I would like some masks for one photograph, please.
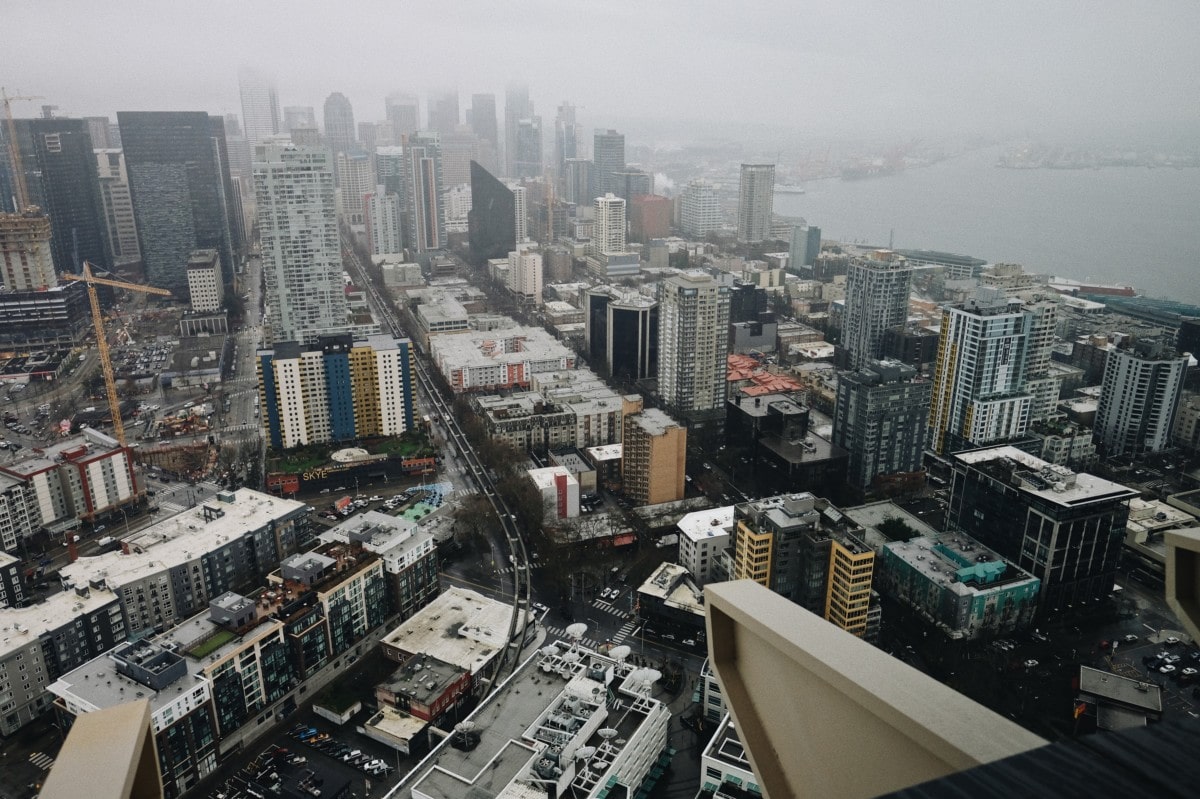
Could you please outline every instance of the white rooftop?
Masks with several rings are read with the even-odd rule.
[[[679,531],[693,541],[699,541],[721,535],[726,535],[732,532],[734,521],[735,506],[730,505],[721,507],[688,513],[677,524]]]
[[[424,608],[385,636],[380,642],[409,652],[426,654],[474,674],[486,665],[506,644],[513,609],[511,605],[493,600],[473,591],[451,586]]]
[[[566,468],[562,466],[551,466],[542,468],[530,469],[526,472],[530,478],[538,489],[542,490],[555,488],[556,477],[563,476],[567,478],[568,484],[578,482],[572,473]]]
[[[24,608],[0,607],[0,657],[36,642],[42,634],[53,631],[81,616],[96,610],[117,599],[114,593],[106,590],[89,589],[86,596],[80,596],[72,589],[48,596],[44,601]]]
[[[1024,480],[1019,488],[1027,493],[1066,507],[1073,507],[1092,501],[1134,498],[1140,493],[1123,485],[1086,473],[1073,473],[1064,467],[1056,466],[1012,446],[1005,446],[956,453],[954,457],[970,465],[977,465],[1003,459],[1009,460],[1023,467],[1038,478],[1048,474],[1062,478],[1053,482],[1043,479],[1044,487]]]

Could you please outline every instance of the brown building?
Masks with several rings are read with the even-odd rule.
[[[655,238],[664,238],[669,235],[673,206],[668,198],[657,195],[635,195],[629,205],[629,215],[632,241],[644,244]]]
[[[626,495],[639,504],[655,504],[680,500],[684,497],[687,430],[662,411],[652,408],[626,418],[623,443],[623,487]]]

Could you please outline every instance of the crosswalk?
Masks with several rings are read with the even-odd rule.
[[[49,770],[55,762],[53,758],[41,752],[34,752],[29,755],[29,761],[37,767],[43,770]]]
[[[593,601],[592,606],[623,618],[629,618],[631,614],[618,608],[610,602],[598,599]]]
[[[635,629],[637,625],[637,621],[635,619],[631,619],[621,628],[614,635],[612,639],[613,645],[617,645],[623,642]]]
[[[564,628],[546,624],[545,628],[547,632],[547,638],[558,638],[565,641],[570,641],[571,639],[566,633]],[[587,648],[593,649],[597,649],[602,646],[604,642],[588,637],[584,637],[579,639],[581,645]]]
[[[184,506],[177,503],[168,501],[159,503],[160,512],[168,514],[175,514],[180,513],[186,509]]]

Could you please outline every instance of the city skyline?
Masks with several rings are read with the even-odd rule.
[[[1026,135],[1184,135],[1197,127],[1191,110],[1200,64],[1186,37],[1200,24],[1200,8],[1179,6],[1172,15],[1148,15],[1111,3],[1082,26],[1071,8],[1037,9],[1038,26],[1023,24],[1028,16],[1012,8],[894,9],[881,5],[851,8],[759,3],[747,9],[701,5],[684,16],[671,7],[639,8],[640,26],[627,25],[632,4],[610,4],[588,20],[589,33],[639,57],[579,60],[570,18],[556,18],[530,2],[498,21],[482,13],[449,14],[427,2],[405,8],[403,26],[428,32],[399,54],[386,45],[386,35],[363,45],[356,58],[322,57],[320,47],[376,18],[385,28],[396,16],[388,5],[361,1],[339,16],[295,14],[282,21],[269,9],[239,8],[240,26],[227,26],[211,4],[151,15],[137,14],[138,2],[126,2],[94,24],[53,29],[60,53],[88,52],[88,65],[61,59],[48,65],[38,49],[51,33],[46,4],[19,3],[5,12],[12,29],[24,34],[9,44],[10,66],[4,83],[77,115],[114,114],[119,110],[204,109],[211,113],[241,112],[237,71],[247,65],[275,78],[280,105],[320,105],[333,90],[346,93],[364,120],[384,119],[384,96],[393,91],[411,92],[425,100],[437,87],[456,87],[463,107],[472,93],[502,93],[506,82],[528,82],[535,107],[548,113],[565,99],[578,105],[584,131],[594,123],[623,127],[636,140],[689,132],[703,138],[720,137],[744,120],[746,130],[849,134],[869,139],[920,132]],[[572,63],[572,70],[531,71],[521,51],[504,45],[517,32],[537,39],[547,50],[547,63]],[[683,62],[665,42],[681,36],[707,57]],[[275,50],[257,33],[283,25],[287,47]],[[745,70],[765,71],[774,63],[789,64],[769,81],[745,81]],[[451,40],[464,55],[448,64],[435,56]],[[813,35],[797,40],[788,22],[799,23]],[[110,45],[99,53],[90,45],[97,36]],[[389,64],[389,69],[362,70],[363,63]],[[116,24],[137,15],[136,28]],[[760,25],[764,13],[780,24]],[[779,96],[804,99],[781,104]],[[103,83],[83,77],[103,74]],[[655,125],[630,125],[639,118]]]

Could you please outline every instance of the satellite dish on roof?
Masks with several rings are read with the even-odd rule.
[[[558,650],[557,646],[551,644],[544,647],[540,650],[540,653],[545,656],[552,656],[558,654]]]
[[[578,662],[582,657],[581,653],[576,652],[572,651],[564,654],[562,657],[563,660],[569,663],[573,663]]]
[[[631,653],[631,647],[627,645],[621,645],[613,648],[609,653],[610,657],[619,662],[624,662]]]
[[[662,673],[656,669],[648,668],[644,670],[643,679],[652,683],[657,681],[662,678]]]
[[[475,721],[466,720],[456,724],[455,729],[457,732],[464,733],[472,731],[475,727]]]
[[[598,735],[606,740],[610,740],[614,738],[618,735],[618,730],[611,728],[603,728],[598,731]]]
[[[568,626],[565,631],[568,636],[576,640],[581,639],[589,627],[586,624],[581,622],[576,622]]]
[[[596,753],[596,748],[591,746],[583,746],[578,749],[575,754],[576,759],[586,760]]]

